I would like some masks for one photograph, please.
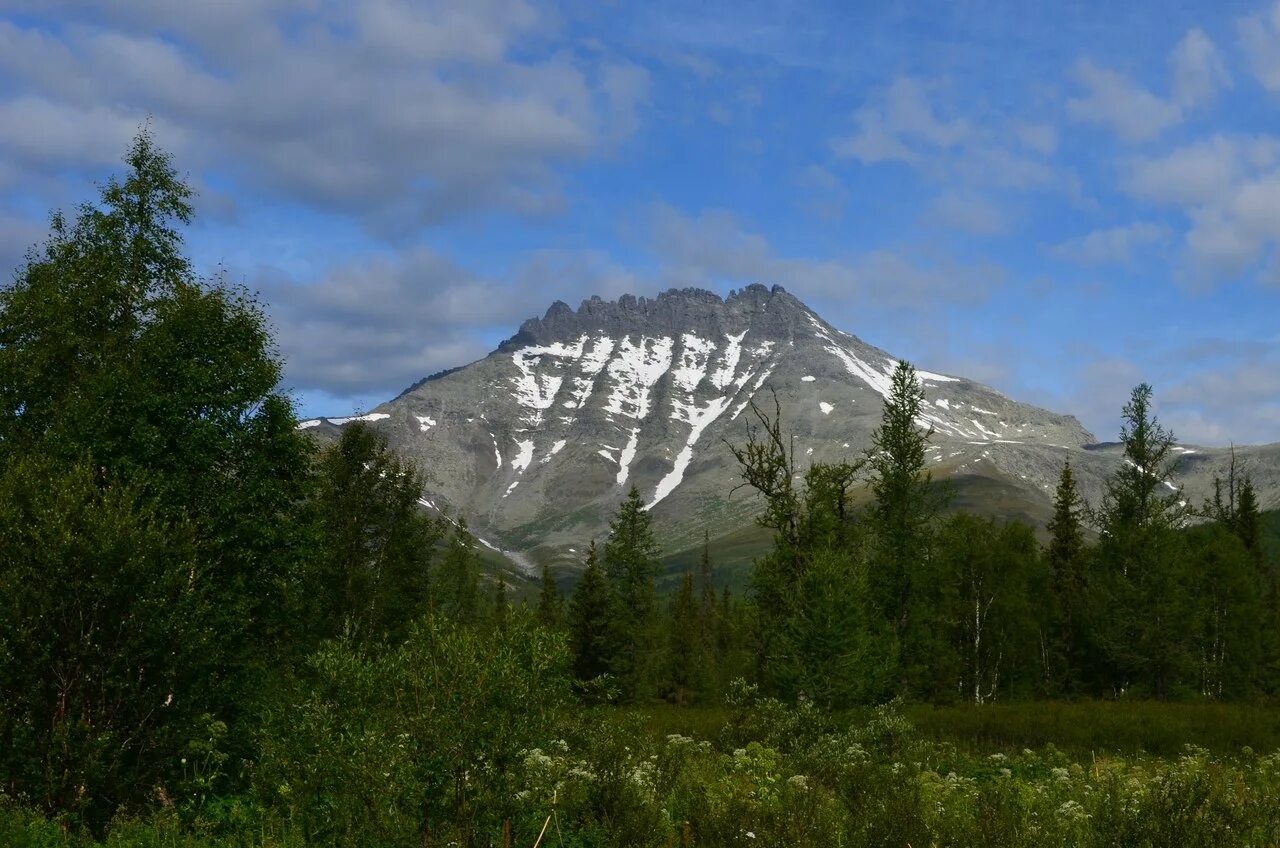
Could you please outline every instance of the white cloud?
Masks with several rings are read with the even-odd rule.
[[[1268,10],[1240,18],[1237,23],[1241,45],[1250,63],[1251,69],[1258,80],[1269,91],[1280,92],[1280,2],[1274,2]]]
[[[262,269],[253,276],[254,287],[263,293],[286,363],[286,383],[292,388],[323,391],[335,396],[384,396],[438,370],[461,365],[487,354],[492,346],[484,338],[510,334],[528,316],[541,314],[555,298],[571,300],[593,293],[612,298],[639,287],[636,277],[593,251],[536,251],[518,258],[502,279],[481,276],[432,251],[417,248],[395,256],[364,256],[329,269],[316,282],[297,282],[276,269]]]
[[[1280,244],[1280,139],[1263,136],[1216,136],[1171,151],[1162,157],[1137,158],[1131,162],[1124,187],[1136,197],[1182,210],[1189,224],[1184,239],[1191,271],[1188,281],[1200,287],[1240,277]]]
[[[1084,58],[1075,67],[1075,77],[1087,91],[1084,96],[1070,99],[1066,105],[1067,114],[1076,121],[1106,126],[1125,141],[1138,142],[1152,139],[1182,120],[1182,111],[1179,106],[1161,99],[1122,74],[1099,67],[1089,60]]]
[[[912,148],[917,145],[925,148],[950,149],[972,137],[973,130],[965,120],[940,118],[936,113],[921,82],[909,77],[898,77],[877,100],[859,109],[854,116],[858,129],[853,135],[832,141],[832,148],[838,155],[856,158],[865,165],[891,160],[914,161],[920,154]]]
[[[32,172],[51,172],[67,165],[114,161],[147,114],[176,138],[176,145],[158,131],[159,140],[195,169],[221,169],[232,177],[298,201],[358,217],[371,227],[391,234],[476,210],[500,208],[534,216],[559,209],[561,167],[605,152],[635,130],[649,91],[646,70],[607,53],[550,50],[542,38],[556,23],[523,0],[434,0],[426,3],[380,0],[318,5],[300,0],[235,0],[214,4],[170,4],[152,0],[81,8],[75,23],[54,30],[0,23],[0,66],[22,94],[0,95],[0,110],[9,113],[0,137],[0,158],[20,156]]]
[[[1113,264],[1126,264],[1132,261],[1135,250],[1166,240],[1170,235],[1168,228],[1161,224],[1141,221],[1126,225],[1095,230],[1083,236],[1060,243],[1050,248],[1050,253],[1059,258],[1088,265]]]
[[[661,263],[660,273],[666,284],[715,288],[728,284],[761,282],[782,285],[802,296],[862,302],[867,308],[888,309],[950,303],[974,304],[984,301],[1004,280],[1004,270],[992,262],[969,266],[946,255],[934,255],[919,249],[908,256],[897,250],[875,250],[845,259],[827,259],[781,256],[763,235],[745,229],[730,212],[710,209],[692,217],[670,206],[658,205],[653,212],[653,249]]]
[[[938,104],[946,89],[908,77],[899,77],[854,114],[855,133],[831,140],[830,148],[837,157],[854,159],[867,166],[896,161],[907,163],[928,179],[951,186],[953,191],[962,192],[961,186],[1020,191],[1050,190],[1062,192],[1075,199],[1080,195],[1078,179],[1053,164],[1049,158],[1057,148],[1057,134],[1052,126],[994,112],[962,116]],[[962,193],[975,194],[970,187]]]
[[[1150,141],[1184,121],[1190,111],[1211,101],[1218,91],[1232,84],[1224,62],[1216,47],[1202,29],[1189,29],[1172,50],[1168,59],[1171,77],[1169,98],[1160,97],[1125,74],[1099,66],[1089,59],[1081,59],[1074,68],[1075,79],[1085,90],[1083,95],[1069,99],[1066,104],[1067,114],[1075,121],[1105,126],[1126,142],[1135,143]]]
[[[1174,102],[1184,107],[1191,107],[1211,101],[1219,90],[1230,87],[1231,80],[1225,64],[1215,45],[1201,29],[1193,28],[1187,32],[1174,49],[1170,57],[1172,76],[1172,94]]]

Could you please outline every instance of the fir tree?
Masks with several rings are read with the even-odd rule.
[[[918,426],[924,391],[913,367],[901,360],[895,369],[883,409],[881,426],[872,434],[872,446],[867,456],[874,499],[870,511],[875,537],[867,584],[874,615],[887,626],[885,651],[897,652],[901,691],[931,687],[927,681],[930,658],[945,650],[940,629],[929,622],[937,617],[937,605],[927,596],[939,583],[930,572],[933,525],[943,501],[933,490],[931,474],[925,469],[925,450],[933,431]]]
[[[357,638],[400,638],[407,623],[427,612],[432,551],[443,534],[442,523],[429,518],[417,505],[424,483],[416,470],[397,459],[379,434],[359,421],[345,426],[340,439],[322,453],[314,501],[320,545],[305,583],[313,611],[308,617],[318,637],[335,637],[348,625]]]
[[[435,595],[436,609],[445,616],[462,623],[475,623],[478,617],[480,600],[479,589],[480,561],[476,550],[474,537],[469,533],[465,520],[461,520],[455,527],[439,567]]]
[[[612,671],[617,678],[624,697],[632,699],[651,695],[656,655],[655,578],[659,570],[658,549],[652,531],[650,514],[645,509],[637,488],[632,486],[627,498],[620,506],[610,524],[610,533],[604,547],[604,568],[609,580],[614,602],[612,620],[615,644]]]
[[[705,670],[704,642],[699,627],[699,607],[694,595],[693,575],[686,571],[683,577],[680,589],[672,601],[668,619],[664,688],[671,700],[680,705],[685,705],[691,702],[702,688],[702,676]]]
[[[1125,461],[1107,481],[1102,505],[1095,519],[1102,533],[1098,553],[1101,577],[1091,588],[1095,636],[1107,661],[1110,687],[1115,694],[1136,687],[1161,699],[1170,697],[1178,685],[1191,686],[1193,625],[1184,539],[1178,532],[1186,514],[1181,491],[1167,482],[1173,473],[1172,451],[1175,437],[1159,423],[1152,410],[1152,388],[1144,383],[1135,388],[1123,411],[1124,424],[1121,434]]]
[[[564,626],[564,600],[548,566],[544,565],[541,571],[541,581],[537,612],[538,621],[543,626],[549,629],[557,630]]]
[[[504,576],[499,575],[495,585],[491,609],[491,619],[494,629],[500,632],[505,632],[510,621],[510,603],[508,597],[508,587]]]
[[[585,569],[570,599],[568,614],[569,641],[574,675],[579,681],[587,682],[611,671],[613,650],[611,618],[613,603],[608,578],[599,564],[595,544],[592,540],[588,549]]]
[[[878,536],[877,554],[871,578],[871,591],[880,613],[900,637],[908,624],[913,572],[920,567],[927,555],[928,528],[937,511],[937,505],[930,495],[931,476],[925,469],[925,450],[933,431],[922,429],[918,424],[923,397],[923,390],[913,366],[900,360],[892,376],[890,392],[885,400],[881,426],[873,433],[868,462],[872,472],[871,487],[875,499],[872,511]]]
[[[1064,463],[1055,494],[1054,514],[1047,527],[1050,537],[1045,553],[1045,563],[1048,573],[1048,616],[1043,625],[1041,640],[1041,655],[1046,689],[1051,694],[1072,694],[1078,690],[1086,654],[1087,556],[1082,521],[1083,508],[1070,463]]]

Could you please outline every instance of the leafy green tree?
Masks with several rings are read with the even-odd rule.
[[[171,531],[184,540],[167,559],[150,540],[127,566],[111,560],[119,550],[100,533],[103,561],[95,565],[90,548],[59,543],[47,550],[67,560],[47,563],[48,590],[109,624],[85,638],[102,640],[73,663],[80,674],[100,688],[94,698],[115,703],[115,719],[150,717],[136,727],[92,725],[88,716],[58,718],[104,728],[103,737],[79,732],[42,739],[79,767],[57,779],[79,780],[80,804],[100,810],[151,791],[164,778],[166,758],[178,760],[182,743],[167,717],[180,713],[233,722],[247,713],[254,679],[300,638],[301,621],[288,601],[303,558],[306,522],[301,512],[310,474],[310,443],[298,432],[290,401],[276,390],[282,374],[260,306],[245,292],[197,278],[183,251],[180,228],[191,220],[190,191],[144,131],[128,151],[126,178],[105,183],[99,201],[81,206],[73,222],[55,215],[47,243],[31,253],[12,285],[0,291],[0,464],[10,473],[35,456],[52,465],[45,475],[76,491],[87,516],[99,514],[80,488],[86,468],[105,499],[137,506],[137,520],[101,518],[149,540]],[[186,568],[185,600],[203,611],[192,618],[207,635],[174,640],[154,629],[148,600],[172,585],[172,568]],[[72,652],[50,660],[58,667],[82,650],[55,636],[56,618],[35,601],[14,611],[29,638]],[[173,692],[176,709],[151,702],[150,680],[167,680],[174,667],[209,671],[198,686]],[[88,663],[110,660],[102,645],[133,645],[123,656],[148,658],[130,681]],[[118,566],[136,593],[83,578]],[[7,582],[31,565],[9,550],[0,559]],[[72,803],[58,792],[44,796],[51,810]],[[226,738],[240,744],[249,734],[233,731]],[[154,639],[159,643],[139,654],[139,642]]]
[[[950,645],[937,647],[929,661],[931,679],[937,687],[929,696],[936,698],[957,690],[969,701],[978,705],[1028,691],[1037,678],[1037,611],[1033,601],[1039,580],[1039,550],[1031,527],[1018,523],[1000,524],[971,515],[959,514],[948,519],[940,530],[937,545],[937,577],[945,590],[936,606],[946,612],[929,622],[931,627],[950,633]]]
[[[380,435],[360,422],[345,426],[339,440],[324,451],[319,460],[317,485],[314,500],[319,536],[317,559],[306,582],[306,590],[316,607],[311,618],[319,636],[330,639],[349,626],[358,639],[387,637],[398,641],[409,621],[428,612],[429,574],[433,549],[444,533],[442,523],[431,519],[418,505],[424,482],[414,468],[398,459]]]
[[[559,630],[565,625],[565,603],[558,586],[549,568],[544,565],[541,570],[541,579],[537,615],[539,622],[545,627],[552,630]]]
[[[1163,699],[1175,694],[1176,688],[1192,684],[1192,613],[1189,602],[1189,577],[1183,537],[1176,532],[1183,525],[1187,512],[1181,490],[1172,485],[1174,436],[1159,423],[1152,410],[1152,388],[1145,383],[1135,388],[1123,411],[1124,425],[1120,436],[1124,449],[1123,463],[1106,483],[1102,506],[1094,518],[1102,533],[1098,550],[1099,578],[1091,589],[1095,636],[1107,662],[1107,681],[1115,694],[1137,689]]]
[[[658,644],[654,581],[660,569],[657,544],[651,526],[651,516],[645,508],[637,488],[633,485],[610,523],[610,532],[603,549],[603,566],[608,577],[614,603],[611,619],[613,624],[615,644],[612,673],[616,676],[624,697],[631,699],[651,696]]]
[[[828,701],[846,700],[850,692],[868,689],[868,680],[845,678],[846,662],[860,662],[858,668],[872,678],[880,664],[868,660],[867,629],[849,628],[853,622],[867,622],[866,599],[864,533],[851,506],[852,490],[862,463],[813,464],[802,476],[803,485],[797,486],[792,440],[783,432],[780,406],[775,395],[772,416],[754,403],[745,445],[730,446],[741,468],[744,484],[760,493],[766,505],[757,523],[774,531],[774,548],[752,565],[751,586],[758,638],[756,665],[761,679],[775,694],[793,698],[802,693]],[[810,575],[818,563],[819,574]]]
[[[1041,647],[1044,689],[1050,695],[1070,695],[1078,693],[1087,670],[1088,644],[1087,604],[1089,555],[1084,536],[1083,521],[1084,509],[1070,464],[1064,463],[1055,494],[1054,514],[1047,527],[1050,537],[1044,552],[1048,583],[1047,612],[1041,631]]]
[[[1215,700],[1255,694],[1261,682],[1265,624],[1264,607],[1264,587],[1250,552],[1238,536],[1222,524],[1195,528],[1188,541],[1191,602],[1194,617],[1195,653],[1199,669],[1198,694]]]
[[[438,569],[434,597],[436,610],[449,619],[464,623],[477,623],[480,613],[479,584],[481,565],[474,538],[470,533],[464,520],[460,520],[454,527],[449,542]]]
[[[589,547],[584,571],[571,597],[568,614],[569,641],[574,675],[578,681],[585,682],[593,680],[610,671],[613,665],[613,637],[612,618],[614,603],[607,575],[600,566],[594,540]]]
[[[199,730],[209,688],[219,675],[216,646],[218,614],[201,591],[197,536],[190,524],[174,524],[160,517],[152,501],[129,484],[100,485],[94,466],[30,456],[11,460],[0,473],[0,787],[8,796],[29,798],[47,811],[68,814],[72,823],[101,827],[118,806],[141,804],[156,785],[176,796],[180,791],[177,762]]]

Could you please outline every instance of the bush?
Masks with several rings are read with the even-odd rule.
[[[472,843],[482,834],[498,833],[503,819],[514,816],[524,752],[550,739],[554,719],[570,695],[567,656],[562,639],[519,617],[504,631],[484,631],[431,617],[413,626],[404,644],[369,654],[347,641],[331,642],[310,659],[307,678],[294,683],[266,721],[256,782],[261,797],[299,827],[308,843],[349,846]]]

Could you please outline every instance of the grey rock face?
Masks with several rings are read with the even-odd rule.
[[[606,533],[608,517],[633,484],[651,507],[664,546],[674,551],[750,524],[760,505],[750,493],[735,489],[739,476],[726,443],[744,440],[750,400],[777,397],[794,440],[797,465],[860,456],[879,421],[895,358],[831,326],[780,287],[749,286],[724,298],[698,289],[670,290],[653,299],[625,296],[616,301],[589,298],[576,310],[558,301],[482,360],[424,381],[363,417],[386,435],[393,446],[422,467],[430,480],[423,504],[465,518],[480,538],[527,567],[536,562],[575,562],[587,541]],[[1014,401],[991,388],[959,377],[919,371],[927,400],[920,423],[935,430],[928,460],[935,477],[991,482],[1002,495],[969,505],[994,514],[1044,520],[1062,462],[1072,461],[1087,499],[1098,500],[1103,480],[1121,461],[1117,447],[1103,446],[1073,418]],[[1189,500],[1198,504],[1227,465],[1225,450],[1180,447],[1179,477],[1171,485],[1184,485]],[[1280,501],[1280,445],[1237,450],[1238,459],[1253,475],[1266,506]],[[321,438],[335,434],[349,419],[320,419],[302,424]]]

